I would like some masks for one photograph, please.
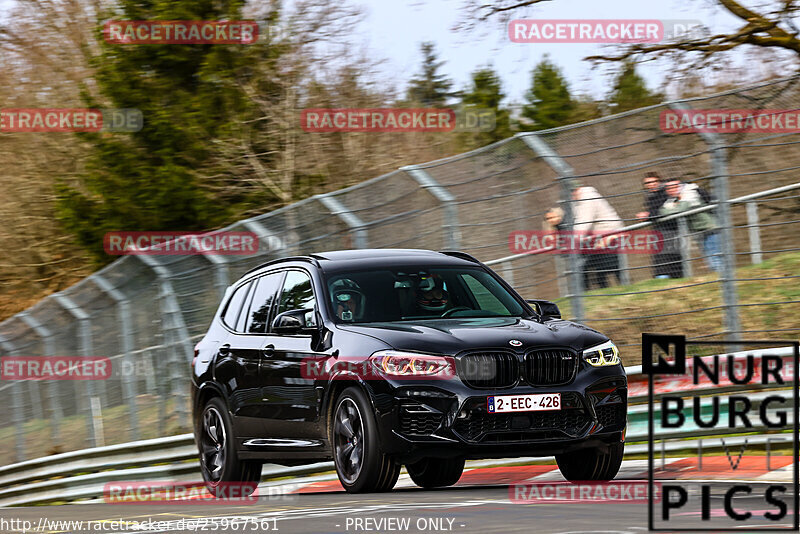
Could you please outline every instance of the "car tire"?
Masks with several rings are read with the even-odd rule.
[[[464,458],[443,459],[435,458],[427,458],[406,466],[409,475],[414,483],[423,488],[445,487],[454,485],[460,478],[463,472],[465,462]]]
[[[229,498],[246,497],[252,494],[261,479],[262,461],[244,461],[239,459],[236,453],[232,422],[228,411],[222,399],[215,397],[208,401],[202,411],[198,426],[197,440],[202,476],[208,491],[215,496]]]
[[[391,457],[381,450],[376,421],[372,407],[364,392],[356,387],[349,387],[342,392],[336,400],[332,415],[330,427],[331,444],[337,475],[344,489],[350,493],[389,492],[396,484],[401,466]]]
[[[560,455],[556,455],[557,464],[564,478],[571,482],[584,481],[608,481],[613,479],[617,474],[620,468],[624,452],[624,442],[616,442],[605,448],[598,448],[586,449]]]

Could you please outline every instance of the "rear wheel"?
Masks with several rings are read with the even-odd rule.
[[[376,423],[371,406],[365,394],[358,388],[349,387],[337,399],[331,424],[331,441],[337,475],[346,492],[355,493],[390,491],[396,484],[401,467],[393,458],[381,452]]]
[[[222,400],[218,398],[212,398],[204,407],[200,422],[200,431],[197,438],[200,455],[201,472],[207,489],[215,496],[228,498],[248,496],[254,491],[261,477],[262,463],[255,461],[243,461],[238,459],[234,446],[232,423],[227,410]]]
[[[608,481],[613,479],[619,471],[624,452],[624,442],[616,442],[605,448],[598,448],[586,449],[560,455],[556,455],[557,464],[563,476],[569,481]]]
[[[445,459],[431,458],[427,458],[406,466],[406,468],[413,482],[423,488],[430,488],[451,486],[459,480],[463,472],[465,462],[464,458]]]

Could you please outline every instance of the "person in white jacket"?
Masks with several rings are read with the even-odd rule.
[[[573,208],[573,231],[589,234],[605,233],[623,228],[624,223],[612,206],[594,187],[580,185],[572,190]],[[603,253],[596,250],[584,253],[584,289],[589,290],[594,285],[600,288],[608,287],[608,275],[613,273],[620,282],[619,261],[618,253]],[[602,248],[604,240],[597,241],[596,247]]]

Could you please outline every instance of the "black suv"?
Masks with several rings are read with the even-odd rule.
[[[402,464],[414,482],[424,488],[453,485],[462,474],[465,459],[555,455],[560,470],[567,480],[609,480],[615,476],[621,463],[626,420],[627,382],[617,348],[606,336],[583,325],[561,320],[557,306],[546,301],[525,301],[493,271],[466,253],[378,249],[327,252],[272,261],[249,272],[228,289],[205,337],[196,345],[192,381],[194,425],[203,476],[210,491],[216,495],[227,482],[258,482],[263,462],[295,465],[333,459],[341,483],[348,492],[387,491],[395,485]]]

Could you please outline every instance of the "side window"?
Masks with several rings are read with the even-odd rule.
[[[275,297],[283,273],[278,272],[266,275],[258,279],[251,305],[250,306],[246,330],[249,333],[266,333],[268,329],[269,313]]]
[[[243,303],[241,312],[236,323],[235,331],[239,333],[245,332],[245,326],[248,320],[249,312],[255,291],[255,287],[258,281],[252,281],[250,284],[250,289]]]
[[[222,315],[223,322],[230,328],[235,329],[240,312],[247,296],[252,282],[248,282],[235,290],[230,298]]]
[[[311,279],[305,272],[292,270],[287,272],[282,291],[278,313],[296,309],[314,308],[316,304],[313,292]],[[311,326],[316,324],[315,312],[307,312],[305,317],[307,325]]]

